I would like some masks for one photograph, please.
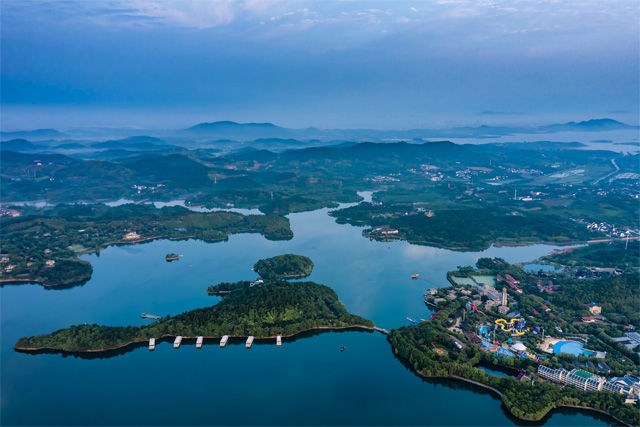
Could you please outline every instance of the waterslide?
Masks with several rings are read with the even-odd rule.
[[[524,320],[520,319],[510,319],[512,320],[508,321],[505,319],[499,319],[495,321],[495,323],[500,326],[503,331],[507,332],[511,331],[514,332],[519,335],[523,335],[530,329],[528,328],[525,330],[519,330],[514,327],[514,324],[521,322],[524,326]]]

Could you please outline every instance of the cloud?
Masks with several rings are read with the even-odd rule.
[[[202,1],[196,0],[185,0],[173,2],[162,2],[146,0],[130,0],[125,3],[125,7],[135,11],[122,14],[130,17],[151,18],[174,24],[180,26],[200,28],[208,28],[228,24],[232,22],[238,13],[238,5],[231,0]]]

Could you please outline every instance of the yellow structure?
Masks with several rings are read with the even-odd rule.
[[[495,321],[496,324],[500,326],[502,330],[508,332],[510,331],[514,332],[519,335],[524,335],[525,331],[519,332],[521,331],[519,331],[513,327],[514,323],[521,321],[523,319],[519,319],[515,318],[508,321],[505,319],[499,319]],[[529,328],[527,328],[526,331],[529,331]]]

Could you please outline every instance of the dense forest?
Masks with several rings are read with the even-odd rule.
[[[453,333],[446,330],[440,323],[449,316],[451,310],[446,310],[431,322],[422,322],[416,325],[393,330],[389,332],[388,338],[396,355],[407,361],[414,370],[427,377],[459,377],[481,383],[498,391],[504,404],[515,416],[527,420],[539,420],[549,411],[562,405],[581,406],[602,410],[631,425],[637,425],[640,420],[638,410],[632,406],[624,404],[624,397],[620,394],[605,392],[586,392],[570,387],[560,387],[552,383],[538,381],[533,384],[527,381],[517,381],[512,377],[496,377],[473,367],[483,360],[497,362],[495,355],[484,353],[474,344],[459,335],[455,337],[467,344],[463,350],[457,349],[452,338]],[[512,361],[531,372],[533,368],[528,366],[531,362],[520,359]],[[449,351],[443,355],[436,354],[435,348],[443,348]]]
[[[313,263],[310,258],[303,256],[291,254],[287,254],[259,260],[254,266],[254,270],[265,280],[280,280],[290,278],[300,278],[309,276],[313,268]]]
[[[629,240],[628,242],[624,241],[596,244],[592,244],[582,247],[576,248],[566,252],[549,255],[542,258],[543,260],[559,264],[564,266],[577,267],[587,267],[616,268],[624,270],[630,268],[640,268],[640,240]]]
[[[440,247],[449,249],[474,251],[486,249],[492,244],[531,244],[545,242],[564,244],[576,241],[586,241],[594,236],[583,226],[568,219],[553,215],[530,212],[515,215],[502,209],[455,209],[436,212],[435,216],[430,217],[423,214],[406,214],[401,205],[392,207],[396,212],[388,213],[389,207],[373,206],[367,202],[359,205],[332,212],[339,222],[360,225],[364,224],[374,226],[387,225],[399,231],[399,236],[412,243]]]
[[[146,341],[153,337],[178,336],[193,337],[197,336],[220,337],[224,335],[237,336],[253,335],[257,338],[274,336],[278,333],[288,337],[302,331],[322,327],[346,327],[356,325],[374,327],[373,321],[348,313],[334,291],[329,287],[311,282],[291,283],[279,281],[265,286],[248,287],[248,282],[233,287],[235,291],[225,295],[219,303],[211,307],[197,309],[175,316],[169,316],[149,325],[137,327],[132,326],[118,327],[91,325],[72,326],[49,334],[20,339],[15,346],[16,349],[47,349],[72,352],[97,351],[121,347],[130,343]]]
[[[152,205],[139,205],[129,204],[111,208],[104,205],[59,205],[55,208],[26,210],[25,215],[15,218],[0,217],[2,232],[2,249],[9,257],[7,264],[16,266],[9,272],[3,272],[1,279],[14,279],[36,281],[48,286],[67,284],[71,281],[81,281],[91,276],[91,268],[83,262],[71,262],[77,255],[100,250],[109,244],[130,243],[159,238],[183,239],[196,238],[211,242],[227,240],[230,233],[260,233],[270,240],[290,239],[293,235],[287,218],[273,215],[245,215],[229,212],[198,213],[181,207],[166,207],[159,210]],[[53,268],[45,265],[46,260],[54,260],[56,264]],[[129,233],[135,233],[131,239],[124,237]]]

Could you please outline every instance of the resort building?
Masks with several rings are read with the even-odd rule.
[[[591,303],[589,306],[589,310],[591,313],[592,314],[600,314],[601,312],[601,306],[598,305],[594,303]]]
[[[640,391],[640,378],[628,374],[623,377],[614,377],[609,379],[577,369],[569,371],[562,369],[552,369],[541,365],[538,369],[538,374],[543,378],[562,384],[570,385],[579,389],[587,391],[597,391],[604,390],[631,395],[637,395]]]
[[[124,240],[133,240],[141,238],[139,237],[141,236],[137,233],[135,232],[131,232],[126,234],[125,233]]]

